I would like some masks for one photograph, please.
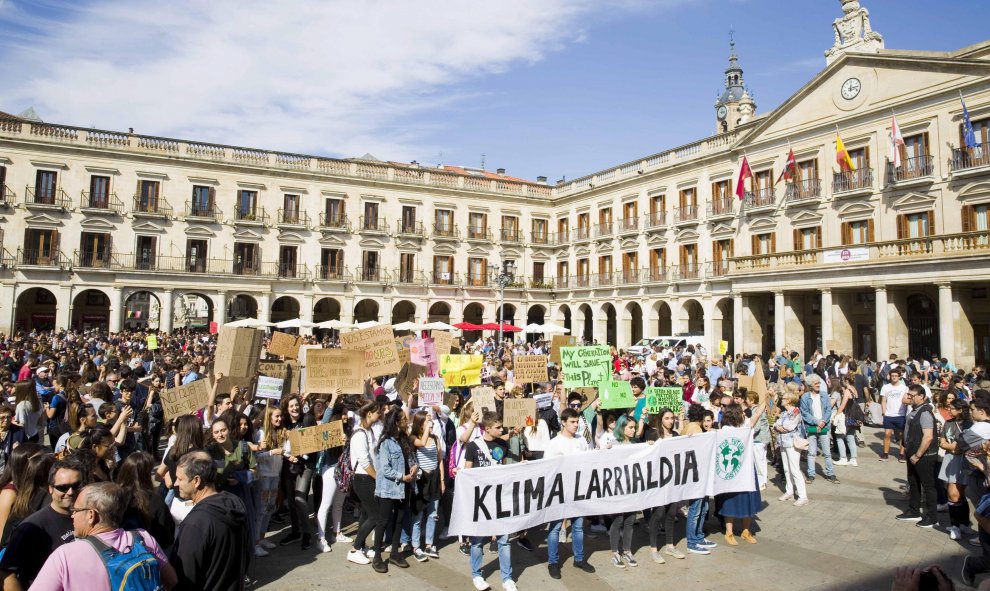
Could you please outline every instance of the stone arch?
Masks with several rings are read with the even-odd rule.
[[[638,342],[643,338],[643,313],[642,308],[638,302],[628,302],[624,308],[623,313],[622,322],[620,326],[621,337],[619,346],[625,347]]]
[[[601,335],[604,339],[604,343],[599,344],[608,344],[614,346],[618,346],[618,322],[617,313],[614,305],[610,303],[605,303],[600,307],[601,316],[600,320],[604,325],[604,330]]]
[[[718,355],[718,349],[719,341],[726,341],[728,345],[727,351],[733,352],[736,351],[736,344],[734,341],[734,304],[731,297],[724,297],[717,300],[712,309],[712,319],[713,335],[706,335],[708,341],[714,346],[714,350],[709,352],[709,357],[714,357]]]
[[[526,324],[544,324],[546,321],[546,317],[547,309],[542,305],[531,305],[527,311],[527,315]]]
[[[173,305],[173,328],[201,329],[208,329],[210,323],[216,320],[213,299],[205,294],[197,292],[186,292],[179,294],[175,294]]]
[[[100,329],[104,331],[108,330],[111,312],[110,299],[104,291],[96,288],[90,288],[77,293],[73,298],[71,310],[70,327],[76,330]],[[147,318],[142,320],[147,325]],[[112,313],[119,313],[118,310]]]
[[[584,341],[586,343],[592,343],[594,340],[594,321],[593,312],[591,306],[587,304],[581,304],[578,309],[580,315],[580,329],[579,327],[580,336]]]
[[[341,316],[341,303],[337,300],[331,297],[324,297],[316,301],[314,305],[313,316],[313,322],[318,323],[333,320],[340,320]]]
[[[55,293],[43,287],[34,287],[21,292],[17,297],[15,305],[15,330],[52,330],[56,328],[58,301]]]
[[[227,306],[227,322],[233,321],[244,318],[258,318],[258,302],[254,297],[247,294],[238,294],[231,298]]]
[[[704,309],[701,303],[694,299],[688,299],[682,303],[678,317],[678,321],[679,327],[678,332],[683,332],[693,334],[704,334]]]
[[[391,323],[393,326],[400,323],[408,321],[416,322],[417,308],[416,304],[408,300],[401,300],[393,305],[391,313]]]
[[[379,313],[380,307],[378,302],[373,299],[363,299],[355,304],[354,313],[354,322],[356,323],[379,320]]]
[[[485,308],[483,304],[476,302],[472,302],[465,306],[463,314],[463,321],[469,323],[479,325],[484,324],[484,320]],[[465,331],[462,333],[466,341],[476,341],[481,335],[482,331]]]
[[[159,328],[161,317],[161,300],[155,293],[149,290],[138,289],[129,294],[124,300],[122,326],[124,330],[155,330]]]
[[[504,316],[504,321],[510,324],[516,324],[515,319],[516,309],[515,305],[509,303],[505,303],[496,307],[496,311],[495,322],[499,323],[503,321],[503,314]]]
[[[673,333],[673,326],[672,311],[668,303],[663,301],[656,301],[653,306],[653,318],[655,323],[655,334],[647,336],[671,336]]]
[[[427,322],[442,322],[450,324],[451,306],[446,302],[440,301],[442,302],[436,302],[429,307],[428,316]]]
[[[283,295],[272,301],[270,309],[270,322],[276,323],[300,318],[301,309],[301,305],[299,301],[296,297],[288,295]]]

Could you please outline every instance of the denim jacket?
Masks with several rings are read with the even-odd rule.
[[[376,466],[376,472],[375,497],[402,500],[406,498],[406,483],[401,480],[407,472],[406,461],[402,449],[397,441],[391,438],[383,441],[378,451]]]
[[[781,448],[791,448],[794,446],[793,441],[795,437],[803,437],[804,435],[801,413],[796,409],[790,412],[782,409],[778,419],[775,424],[775,429],[779,426],[785,432],[778,432],[778,443]]]
[[[831,404],[828,394],[824,392],[813,393],[809,391],[802,395],[800,399],[799,406],[801,415],[805,424],[817,426],[818,422],[815,418],[812,408],[812,396],[817,395],[820,399],[822,410],[822,415],[821,420],[829,427],[833,410]]]

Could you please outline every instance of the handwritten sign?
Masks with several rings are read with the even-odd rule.
[[[401,369],[393,335],[392,325],[384,325],[340,334],[341,347],[346,350],[359,350],[364,352],[365,356],[364,372],[367,376],[374,377],[397,374]]]
[[[158,342],[157,335],[151,334],[153,335],[147,335],[146,339],[147,349],[150,350],[157,350],[159,347]]]
[[[217,341],[216,356],[214,366],[214,372],[222,373],[231,385],[247,385],[256,373],[263,342],[263,332],[253,328],[233,328],[225,326],[220,329]],[[221,384],[222,391],[226,391],[227,385]]]
[[[290,374],[290,367],[287,363],[279,361],[260,361],[258,365],[258,371],[261,375],[285,380]]]
[[[546,409],[552,407],[552,403],[553,393],[545,393],[543,394],[537,394],[533,396],[533,399],[536,403],[538,409]]]
[[[412,341],[416,339],[416,335],[407,335],[395,338],[396,348],[400,364],[410,363],[410,345]]]
[[[443,378],[429,377],[421,377],[419,380],[419,401],[421,406],[430,406],[442,404],[445,390],[445,386]]]
[[[447,387],[459,387],[480,384],[481,380],[481,368],[483,360],[483,355],[455,355],[449,354],[440,357],[440,372]]]
[[[600,388],[600,394],[601,404],[600,408],[605,409],[621,409],[632,408],[636,406],[636,401],[628,382],[615,380],[606,380],[605,384]]]
[[[426,375],[426,367],[406,362],[401,368],[396,377],[394,385],[396,390],[403,398],[407,398],[412,392],[416,384],[416,380]]]
[[[585,347],[562,347],[561,352],[563,380],[565,387],[569,389],[584,387],[600,387],[605,382],[611,380],[612,372],[612,360],[609,346],[587,346]]]
[[[513,359],[513,369],[514,381],[516,384],[539,383],[548,381],[548,356],[544,355],[516,355]]]
[[[281,400],[285,383],[283,379],[265,376],[259,376],[257,382],[256,397],[275,400]]]
[[[729,345],[728,341],[724,340],[720,340],[719,343],[719,355],[723,356],[727,354],[728,350],[728,345]]]
[[[362,394],[364,390],[364,378],[365,356],[363,351],[336,349],[312,349],[307,352],[307,364],[305,390],[311,393],[331,393],[339,388],[346,394]]]
[[[163,390],[161,394],[161,400],[166,420],[172,418],[192,413],[202,408],[208,403],[212,389],[212,385],[209,379],[201,379],[186,385]]]
[[[488,387],[477,387],[471,389],[471,401],[473,402],[474,408],[477,411],[487,410],[492,411],[496,411],[495,396],[495,392],[494,388]]]
[[[549,360],[557,365],[560,365],[562,361],[561,356],[561,347],[573,347],[577,345],[577,340],[575,336],[567,335],[553,335],[551,341],[551,350]]]
[[[537,407],[536,401],[531,398],[515,398],[511,399],[505,399],[503,407],[503,425],[506,427],[523,427],[534,424],[537,419],[536,411]]]
[[[439,356],[450,354],[453,341],[453,335],[448,332],[440,330],[433,330],[430,337],[434,340],[436,353]]]
[[[416,338],[410,344],[410,362],[414,364],[421,365],[427,368],[427,375],[432,376],[437,376],[439,369],[438,359],[435,350],[435,344],[433,340],[429,338]]]
[[[683,390],[679,387],[650,387],[645,390],[646,400],[646,410],[648,414],[654,415],[659,414],[662,408],[668,408],[676,414],[680,413],[683,403]]]
[[[287,359],[296,359],[299,354],[299,350],[302,343],[302,337],[294,336],[283,332],[277,331],[273,333],[268,350],[270,354],[284,357]]]
[[[290,445],[291,453],[296,456],[309,454],[331,448],[342,447],[345,443],[345,438],[342,421],[338,420],[318,426],[289,430],[287,434]]]

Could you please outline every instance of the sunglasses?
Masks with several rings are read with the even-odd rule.
[[[54,489],[62,493],[66,493],[70,490],[78,491],[81,487],[81,482],[77,481],[77,482],[65,484],[53,485]]]
[[[568,405],[568,406],[572,408],[580,408],[581,404],[582,403],[572,403]]]

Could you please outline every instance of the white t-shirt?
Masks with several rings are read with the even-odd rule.
[[[588,451],[589,447],[586,439],[580,436],[568,437],[562,433],[550,440],[545,453],[545,457],[561,456]]]
[[[903,402],[903,398],[909,389],[902,380],[898,385],[888,384],[884,385],[881,390],[880,395],[885,401],[884,416],[894,417],[905,416],[907,411],[907,406]]]

